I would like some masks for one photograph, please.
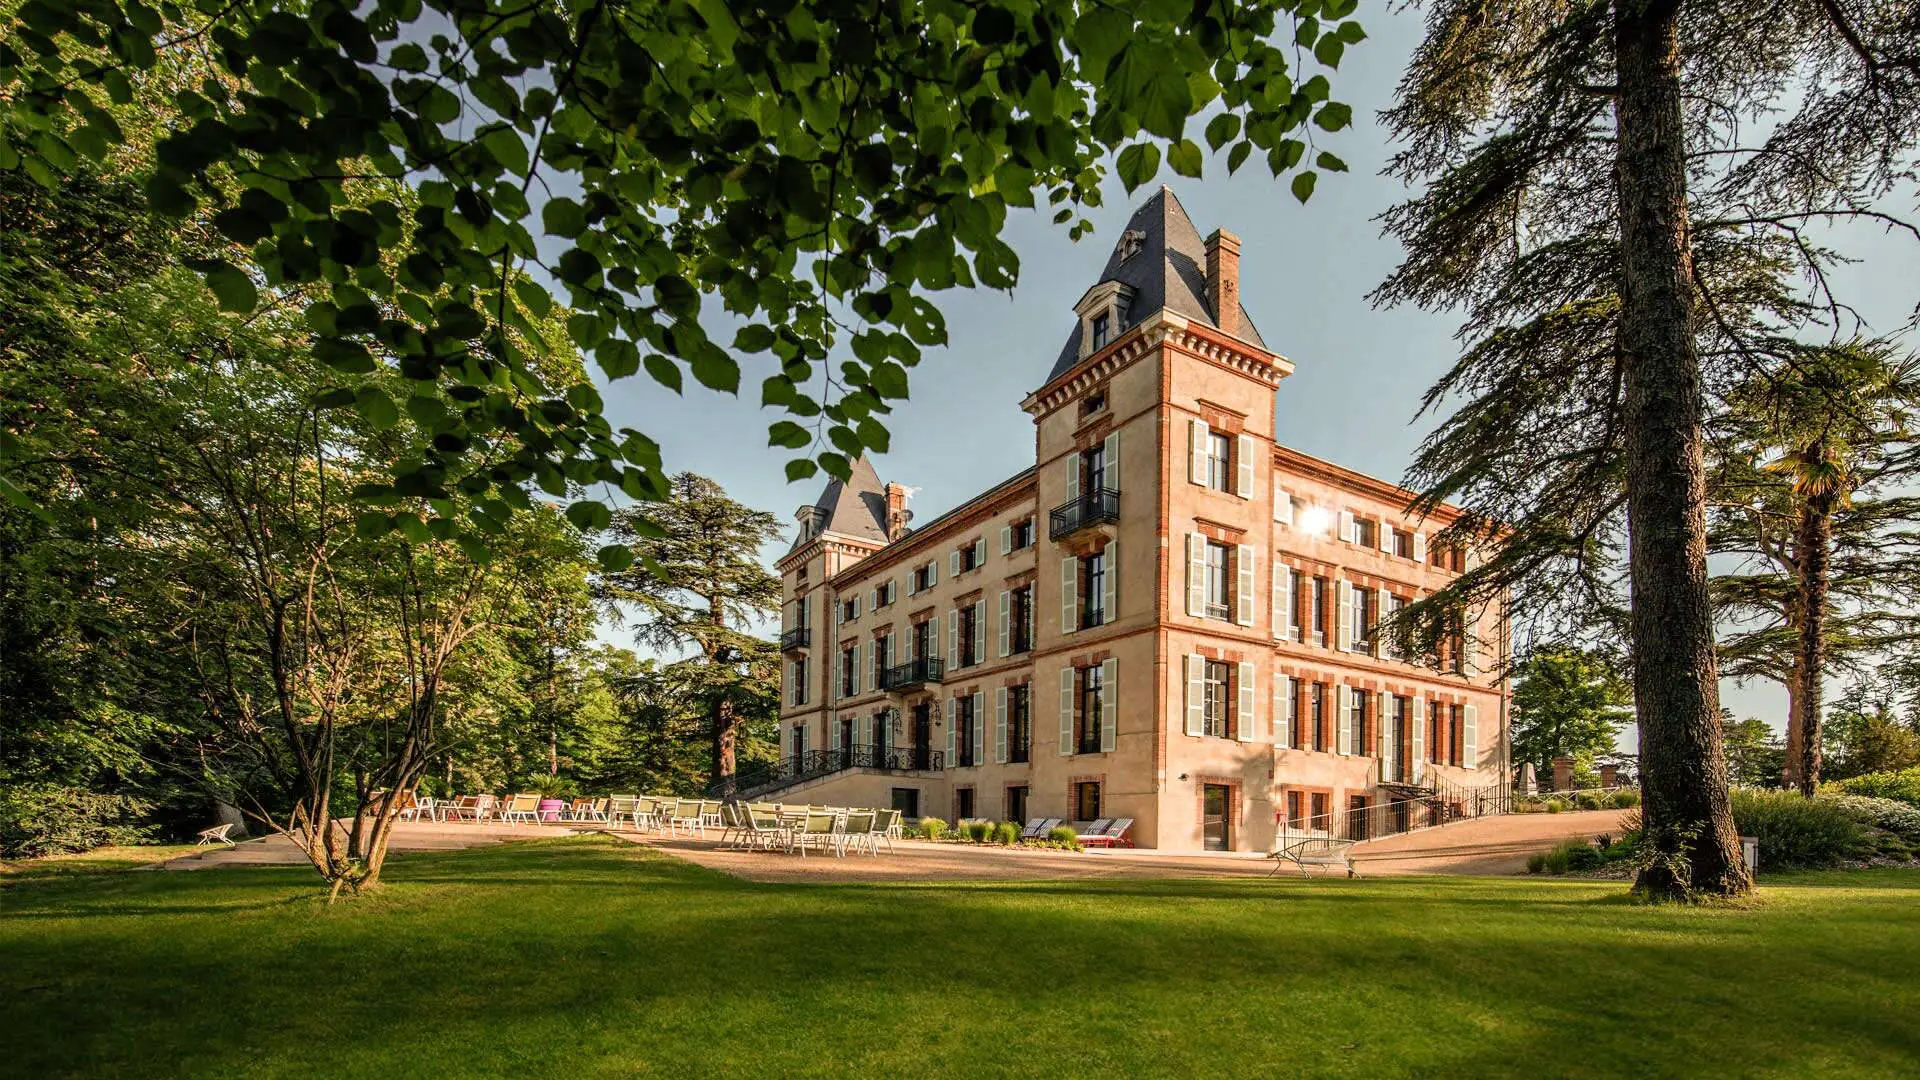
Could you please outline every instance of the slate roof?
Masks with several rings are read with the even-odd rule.
[[[813,507],[816,525],[812,530],[799,530],[790,550],[797,549],[809,538],[823,532],[833,532],[882,544],[886,543],[886,506],[883,486],[872,464],[863,456],[852,462],[850,480],[846,482],[831,478]]]
[[[1116,336],[1163,309],[1209,326],[1219,326],[1206,301],[1205,241],[1170,188],[1163,186],[1132,214],[1100,276],[1091,286],[1116,280],[1133,288],[1124,326],[1115,328]],[[1045,382],[1050,383],[1079,363],[1080,330],[1077,321]],[[1267,347],[1242,304],[1240,338],[1263,349]],[[1139,248],[1129,257],[1123,257],[1128,246],[1127,233],[1141,233]]]

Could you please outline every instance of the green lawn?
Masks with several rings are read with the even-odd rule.
[[[1707,911],[1654,910],[1624,902],[1617,884],[1542,880],[1174,881],[897,886],[768,886],[743,883],[603,839],[581,838],[395,859],[382,895],[324,910],[307,873],[269,868],[0,880],[0,1071],[17,1076],[556,1077],[1136,1075],[1140,1076],[1913,1076],[1920,1048],[1920,873],[1886,872],[1810,876],[1769,888],[1751,909]]]

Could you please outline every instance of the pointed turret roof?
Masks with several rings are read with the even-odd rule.
[[[1094,286],[1111,281],[1121,282],[1133,290],[1124,326],[1115,328],[1116,336],[1163,309],[1215,328],[1219,324],[1206,299],[1205,242],[1170,187],[1163,186],[1133,213]],[[1064,344],[1046,381],[1050,382],[1079,363],[1080,332],[1077,324]],[[1242,304],[1238,337],[1264,350],[1266,346]]]
[[[849,481],[831,478],[811,509],[813,521],[810,526],[804,522],[790,550],[796,549],[821,532],[832,532],[880,544],[887,543],[886,520],[886,502],[884,488],[872,464],[863,455],[852,462]]]

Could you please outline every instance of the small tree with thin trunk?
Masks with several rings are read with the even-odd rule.
[[[761,547],[779,538],[780,526],[774,515],[735,502],[713,481],[689,472],[672,477],[668,499],[621,510],[614,516],[613,535],[634,551],[635,566],[600,577],[605,597],[636,615],[636,640],[657,651],[689,651],[702,670],[692,679],[705,703],[711,739],[711,782],[724,785],[735,774],[737,734],[746,714],[743,699],[755,696],[774,658],[771,643],[753,633],[753,627],[778,613],[780,582],[761,562]]]

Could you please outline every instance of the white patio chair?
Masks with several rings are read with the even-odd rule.
[[[201,831],[197,834],[198,840],[195,846],[210,846],[217,843],[232,847],[237,845],[228,836],[235,824],[230,822],[217,825]]]

